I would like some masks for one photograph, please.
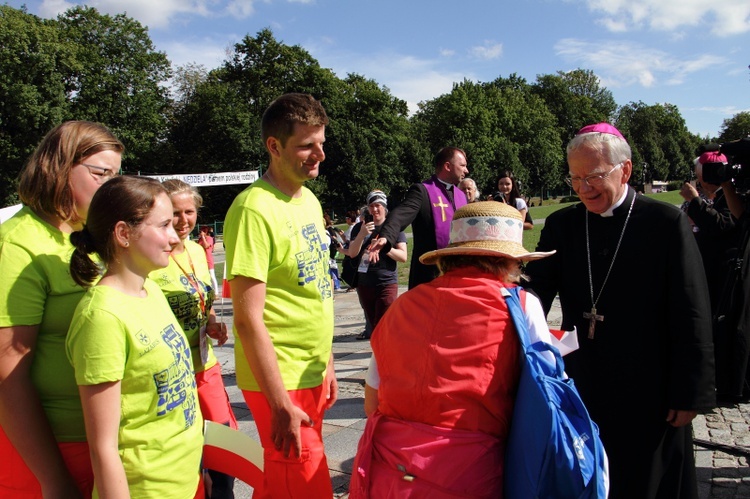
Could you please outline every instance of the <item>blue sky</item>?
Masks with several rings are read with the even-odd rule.
[[[147,26],[153,42],[177,66],[193,61],[211,69],[219,66],[236,42],[269,26],[276,39],[290,45],[301,45],[323,65],[341,77],[357,72],[389,88],[392,94],[406,101],[414,112],[418,103],[451,91],[452,84],[466,79],[485,82],[516,73],[533,83],[537,75],[582,68],[593,70],[621,105],[634,101],[676,104],[692,133],[717,135],[724,120],[741,111],[750,111],[750,0],[428,0],[90,0],[86,2],[59,0],[15,0],[7,3],[17,8],[26,3],[29,12],[49,19],[73,5],[88,4],[107,14],[125,12]]]

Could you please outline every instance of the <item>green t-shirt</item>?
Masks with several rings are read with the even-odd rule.
[[[207,340],[208,352],[208,360],[204,366],[201,360],[200,347],[200,329],[208,323],[208,314],[215,298],[215,290],[213,289],[204,249],[194,241],[185,240],[185,252],[178,255],[173,254],[167,267],[152,272],[149,277],[160,286],[174,314],[188,339],[191,350],[194,372],[201,372],[212,367],[217,363],[209,337]],[[205,304],[205,313],[201,311],[201,300],[198,292],[191,281],[198,285]]]
[[[303,187],[301,198],[293,198],[283,195],[263,180],[259,180],[239,194],[228,211],[224,227],[224,240],[228,280],[238,275],[253,278],[266,283],[266,297],[263,319],[274,346],[283,381],[287,390],[317,387],[323,382],[331,350],[333,331],[333,308],[332,285],[328,271],[329,251],[324,237],[326,233],[320,204],[311,191]],[[237,384],[242,390],[261,391],[249,367],[240,341],[235,341]]]
[[[27,207],[23,207],[19,212],[0,226],[0,327],[38,325],[39,329],[34,357],[30,370],[31,379],[39,394],[43,408],[57,440],[61,442],[86,441],[81,405],[72,367],[65,355],[65,340],[73,312],[85,291],[73,281],[69,272],[69,263],[73,249],[68,235],[44,222]]]
[[[100,285],[89,289],[75,310],[67,341],[67,354],[74,366],[78,385],[92,385],[121,380],[121,414],[118,441],[119,452],[128,481],[131,497],[180,498],[193,498],[198,485],[202,445],[202,422],[188,343],[158,286],[147,278],[144,287],[149,296],[142,298],[126,295],[111,287]]]

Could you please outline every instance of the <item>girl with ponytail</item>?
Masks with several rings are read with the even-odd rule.
[[[147,278],[148,274],[167,265],[170,253],[179,241],[173,227],[173,208],[166,191],[156,180],[139,177],[119,177],[104,185],[92,199],[86,227],[70,236],[75,247],[70,266],[71,277],[81,286],[90,286],[75,310],[66,342],[67,355],[73,365],[79,389],[94,472],[95,488],[100,497],[178,498],[203,497],[203,487],[199,486],[202,445],[202,425],[189,344],[158,285]]]

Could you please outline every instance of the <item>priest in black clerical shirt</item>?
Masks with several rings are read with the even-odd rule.
[[[709,297],[700,254],[685,214],[676,207],[637,195],[627,183],[632,171],[631,150],[621,133],[608,123],[585,126],[568,145],[569,183],[582,202],[548,216],[536,251],[556,251],[555,256],[528,264],[529,287],[539,296],[547,312],[559,292],[565,330],[577,329],[580,349],[565,357],[566,373],[572,377],[592,417],[597,424],[610,461],[611,499],[698,498],[690,423],[697,413],[715,407],[714,364]]]
[[[426,265],[420,262],[419,257],[428,252],[446,247],[449,242],[450,228],[453,212],[468,203],[465,194],[455,187],[468,173],[466,153],[457,147],[443,147],[434,158],[435,174],[429,179],[411,186],[404,200],[389,213],[378,234],[375,235],[369,249],[370,260],[374,263],[378,261],[380,249],[395,246],[399,233],[411,224],[413,231],[413,247],[409,278],[409,290],[422,283],[429,282],[439,275],[437,265]]]

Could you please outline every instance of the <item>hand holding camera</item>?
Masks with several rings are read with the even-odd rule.
[[[692,184],[688,182],[684,182],[682,186],[680,191],[680,195],[688,202],[700,196],[696,188]]]

